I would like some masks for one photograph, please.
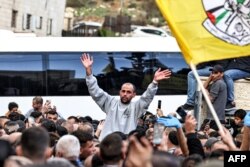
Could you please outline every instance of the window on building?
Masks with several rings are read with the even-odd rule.
[[[26,29],[30,29],[31,27],[31,21],[32,15],[31,14],[27,14],[26,25]]]
[[[52,33],[52,19],[48,19],[47,28],[47,35],[51,35]]]
[[[12,10],[12,14],[11,23],[11,27],[15,28],[16,27],[17,17],[18,11],[14,10]]]
[[[38,29],[42,29],[42,27],[43,17],[41,16],[39,17],[37,17],[36,22],[36,28]]]

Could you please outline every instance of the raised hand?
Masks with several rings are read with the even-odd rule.
[[[88,54],[84,53],[83,55],[82,53],[81,60],[81,61],[84,67],[87,68],[91,67],[93,63],[93,58]]]
[[[159,81],[165,79],[169,79],[171,75],[171,71],[167,69],[162,71],[161,72],[161,68],[160,68],[155,72],[154,77],[154,81],[158,82]]]
[[[87,75],[88,75],[92,74],[92,70],[93,58],[88,54],[84,53],[80,58],[82,63],[86,70]]]

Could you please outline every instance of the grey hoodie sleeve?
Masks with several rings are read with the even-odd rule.
[[[107,112],[103,109],[105,109],[105,105],[112,97],[106,92],[98,86],[97,79],[92,75],[88,75],[90,76],[86,76],[86,82],[88,89],[90,95],[93,99],[104,112],[106,113]]]
[[[138,113],[135,114],[137,114],[137,118],[141,116],[148,108],[154,97],[158,89],[158,85],[153,83],[150,83],[146,91],[142,94],[140,98],[137,102],[137,108],[141,108],[140,109]]]

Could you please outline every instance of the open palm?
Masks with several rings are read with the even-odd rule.
[[[81,61],[83,65],[86,69],[91,67],[93,63],[93,58],[89,56],[89,54],[84,53],[83,55],[82,53],[81,60]]]

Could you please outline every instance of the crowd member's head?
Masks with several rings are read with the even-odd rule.
[[[56,125],[57,125],[61,126],[62,124],[62,123],[66,122],[66,120],[62,118],[61,118],[56,121]]]
[[[25,120],[25,116],[17,112],[11,112],[8,117],[11,121],[23,120],[24,121]]]
[[[74,164],[76,163],[79,157],[80,151],[80,145],[79,141],[75,136],[71,135],[63,135],[58,141],[56,145],[56,155],[57,157],[61,157],[66,159],[70,161]]]
[[[104,165],[102,160],[98,154],[96,154],[89,156],[84,162],[84,167],[102,167]]]
[[[74,130],[74,125],[73,127],[74,124],[68,121],[68,120],[64,122],[60,125],[66,128],[69,134],[71,134]]]
[[[8,105],[8,110],[11,112],[17,112],[18,111],[18,107],[19,107],[17,103],[15,102],[10,102]]]
[[[41,126],[41,127],[45,128],[48,132],[56,132],[56,125],[53,121],[46,119],[42,121]]]
[[[85,116],[85,118],[87,121],[88,122],[92,124],[93,120],[90,116]]]
[[[129,104],[132,99],[136,96],[136,90],[135,86],[131,83],[124,83],[121,87],[120,91],[119,95],[120,93],[120,99],[123,104]]]
[[[212,77],[212,81],[215,81],[220,79],[223,78],[224,74],[224,68],[220,65],[218,64],[216,65],[212,68],[210,69]]]
[[[4,127],[6,134],[10,134],[18,131],[19,127],[20,128],[18,123],[15,121],[9,121],[5,123]]]
[[[34,118],[35,123],[40,124],[43,117],[42,112],[38,111],[35,111],[31,113],[30,116]]]
[[[16,150],[16,148],[19,144],[20,146],[21,137],[22,133],[20,132],[15,132],[11,134],[10,134],[8,138],[8,140],[14,150]]]
[[[74,165],[73,165],[67,160],[63,158],[55,157],[54,158],[48,159],[45,165],[43,166],[46,167],[74,167]]]
[[[19,151],[18,151],[20,156],[21,155],[28,158],[35,163],[41,163],[45,161],[46,155],[47,150],[49,145],[49,136],[48,132],[44,129],[40,127],[32,127],[30,128],[25,130],[22,135],[20,144],[21,143]]]
[[[31,160],[23,156],[10,156],[9,158],[5,160],[5,162],[4,167],[28,167],[28,165],[32,165],[33,163]]]
[[[62,126],[58,125],[57,128],[57,134],[61,137],[67,134],[68,134],[68,132],[66,128]]]
[[[206,154],[211,153],[212,150],[211,150],[214,143],[218,142],[219,141],[216,137],[212,137],[208,139],[207,140],[204,145],[204,149],[205,153],[208,153]]]
[[[187,156],[182,163],[182,167],[192,167],[202,162],[203,158],[201,155],[197,154],[193,154],[188,156]]]
[[[89,133],[87,133],[81,130],[76,130],[78,131],[75,131],[71,134],[73,135],[78,138],[78,139],[80,143],[80,159],[83,160],[84,160],[89,156],[95,153],[95,148],[93,139],[94,139],[93,135]]]
[[[50,147],[54,147],[59,139],[60,139],[60,137],[57,133],[51,132],[49,132],[50,140],[50,144],[49,145]]]
[[[128,140],[128,136],[122,132],[118,131],[112,133],[117,134],[122,138],[122,156],[123,158],[126,157],[128,151],[128,147],[129,143]]]
[[[78,129],[90,134],[93,136],[94,136],[94,128],[92,124],[88,122],[83,123],[79,124],[79,125]]]
[[[14,151],[11,146],[9,142],[5,140],[0,140],[0,149],[1,147],[0,156],[0,166],[3,166],[4,164],[5,159],[7,159],[10,155],[14,155]]]
[[[67,121],[71,123],[72,124],[78,124],[79,123],[79,119],[75,116],[69,116],[67,119]]]
[[[234,116],[234,121],[236,125],[242,125],[243,123],[244,118],[246,114],[246,111],[242,109],[239,109],[235,111]]]
[[[35,111],[40,111],[41,112],[42,111],[43,103],[43,98],[41,96],[37,96],[33,98],[32,102],[32,106]]]
[[[118,165],[120,164],[123,157],[122,156],[122,139],[119,134],[113,133],[111,134],[110,134],[103,139],[100,144],[100,155],[104,163],[104,164],[109,165]]]
[[[56,123],[58,119],[58,114],[56,110],[52,109],[53,110],[49,110],[46,115],[47,115],[47,119],[48,119]]]
[[[0,119],[0,127],[4,127],[4,126],[6,123],[7,122],[10,120],[5,116],[1,116]]]
[[[179,159],[175,156],[167,152],[163,151],[161,151],[157,150],[153,152],[152,161],[152,166],[155,167],[167,167],[165,166],[174,167],[181,167],[181,164]]]

